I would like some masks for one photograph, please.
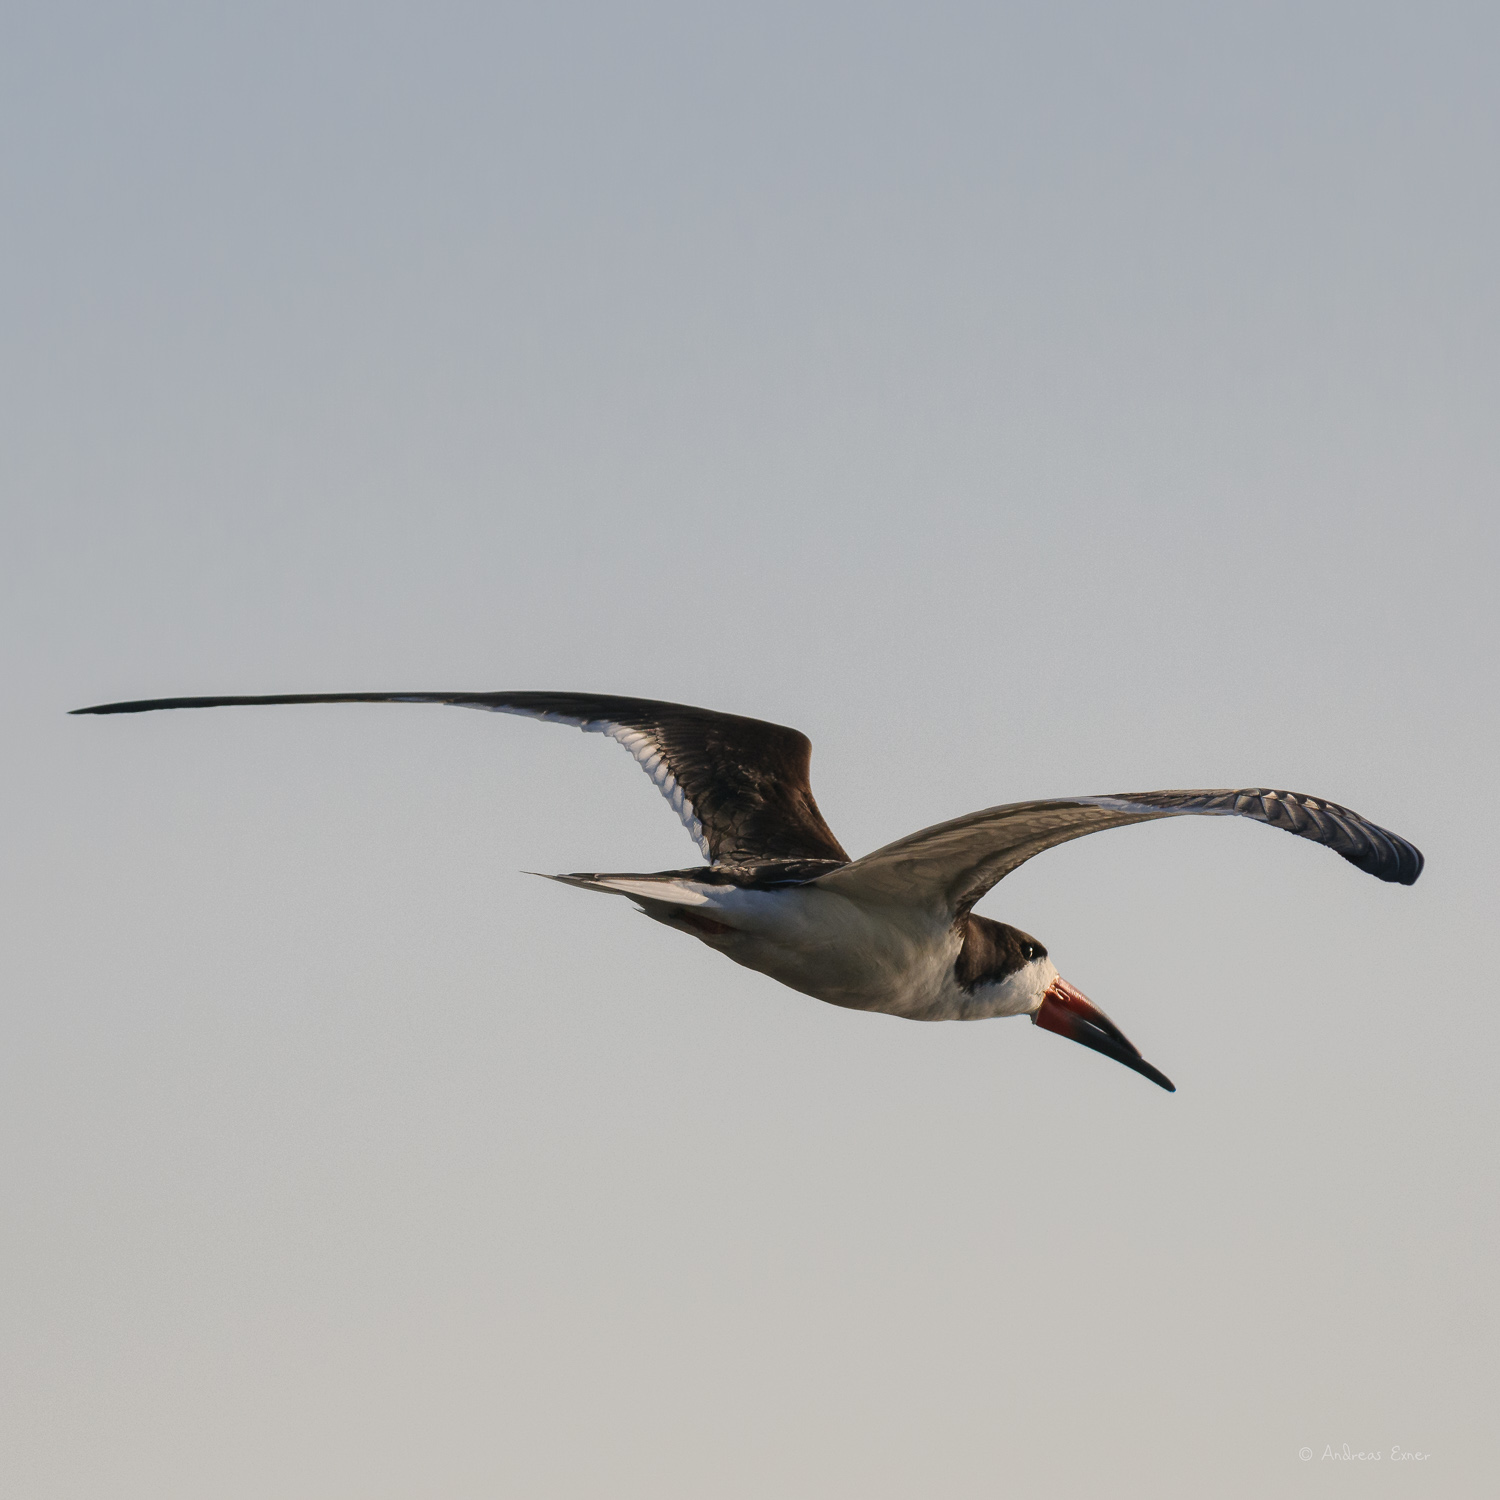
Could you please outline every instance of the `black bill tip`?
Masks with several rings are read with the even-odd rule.
[[[1072,985],[1058,975],[1044,996],[1041,1004],[1032,1016],[1033,1023],[1083,1045],[1127,1066],[1167,1091],[1175,1093],[1175,1085],[1161,1072],[1143,1059],[1138,1050],[1108,1016]]]

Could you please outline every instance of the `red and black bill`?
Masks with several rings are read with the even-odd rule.
[[[1033,1023],[1102,1053],[1143,1075],[1167,1091],[1175,1092],[1175,1085],[1161,1072],[1143,1059],[1139,1051],[1103,1011],[1096,1007],[1088,998],[1059,976],[1044,994],[1041,1006],[1032,1016]]]

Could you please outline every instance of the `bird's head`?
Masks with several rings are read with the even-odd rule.
[[[994,1015],[1030,1015],[1033,1023],[1096,1050],[1138,1072],[1168,1091],[1176,1092],[1171,1080],[1147,1062],[1104,1012],[1059,975],[1041,942],[1017,928],[970,914],[955,972],[960,984],[972,993],[984,992],[986,1013]]]

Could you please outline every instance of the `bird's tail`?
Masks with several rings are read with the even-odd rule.
[[[666,872],[659,874],[627,873],[576,873],[549,875],[538,872],[523,872],[580,888],[611,894],[620,894],[643,904],[648,902],[678,906],[712,906],[715,902],[715,893],[722,888],[691,879],[680,872]]]

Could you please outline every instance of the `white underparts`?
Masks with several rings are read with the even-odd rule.
[[[554,877],[566,883],[636,899],[648,916],[699,940],[722,955],[798,991],[841,1006],[920,1020],[968,1020],[1033,1012],[1056,972],[1048,961],[1040,958],[998,984],[961,988],[955,970],[962,939],[952,923],[915,908],[869,907],[814,884],[762,890],[681,878],[657,881],[641,875]]]

